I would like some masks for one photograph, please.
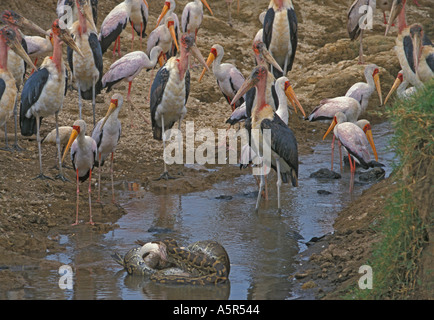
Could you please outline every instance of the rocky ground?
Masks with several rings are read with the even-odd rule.
[[[66,175],[73,182],[31,180],[39,173],[37,142],[34,137],[20,137],[19,144],[26,150],[22,152],[0,152],[0,285],[0,291],[25,285],[26,279],[19,277],[3,266],[19,265],[30,260],[42,267],[55,263],[43,260],[47,248],[52,252],[58,249],[58,235],[71,229],[70,224],[74,222],[76,192],[73,170],[65,169]],[[349,41],[346,30],[346,13],[352,1],[348,0],[294,0],[299,24],[299,42],[293,70],[288,74],[297,96],[308,114],[322,99],[343,95],[352,83],[363,80],[363,66],[358,64],[358,42]],[[339,298],[339,287],[358,276],[352,265],[365,260],[370,251],[370,243],[377,241],[369,226],[378,216],[390,190],[391,182],[387,179],[375,185],[340,214],[335,224],[336,233],[315,244],[316,252],[308,251],[311,265],[305,266],[297,273],[295,281],[310,289],[313,297]],[[153,139],[151,127],[143,122],[137,111],[149,118],[148,92],[150,84],[150,72],[143,71],[133,83],[132,99],[136,107],[134,111],[126,104],[120,114],[123,131],[115,157],[114,173],[115,180],[138,181],[150,192],[178,193],[205,190],[216,182],[245,173],[233,168],[212,172],[173,165],[169,170],[175,174],[182,171],[183,176],[169,182],[155,180],[162,172],[162,143]],[[258,17],[269,1],[240,0],[240,13],[232,8],[233,28],[227,24],[226,1],[209,1],[214,15],[205,14],[202,28],[199,32],[197,44],[205,58],[214,42],[221,44],[225,50],[224,61],[235,64],[246,77],[254,65],[251,47],[253,37],[261,27]],[[201,82],[197,81],[202,68],[196,68],[191,71],[191,91],[187,106],[188,112],[185,121],[193,121],[196,128],[226,128],[225,121],[230,116],[230,108],[217,88],[215,78],[208,72]],[[382,13],[376,11],[374,30],[366,33],[364,40],[365,58],[368,63],[376,63],[380,68],[383,97],[387,94],[400,67],[393,49],[396,27],[385,37]],[[13,9],[34,21],[47,30],[55,18],[56,0],[3,0],[0,6],[0,10]],[[103,193],[102,204],[93,202],[94,227],[82,224],[77,228],[92,228],[93,232],[106,232],[116,227],[116,220],[125,213],[122,207],[111,204],[110,191]],[[311,147],[319,142],[327,125],[322,123],[307,123],[298,115],[291,116],[290,125],[296,135],[300,153],[312,153]],[[429,0],[419,0],[421,7],[408,5],[407,22],[417,21],[425,24],[428,34],[434,34],[432,21],[433,7]],[[60,117],[60,125],[71,125],[78,117],[77,91],[69,90]],[[44,143],[42,160],[45,175],[55,177],[56,147]],[[151,31],[162,8],[163,1],[149,0],[150,15],[147,33]],[[378,96],[373,95],[367,112],[363,116],[374,124],[384,120],[373,114],[380,109]],[[105,115],[112,93],[103,92],[97,99],[96,111],[98,120]],[[98,27],[106,15],[119,1],[99,1]],[[80,219],[87,222],[87,184],[82,184],[81,200],[82,208]],[[130,48],[131,30],[129,25],[121,36],[122,54],[126,54]],[[45,135],[55,128],[54,116],[43,120],[41,135]],[[91,131],[92,112],[90,102],[85,100],[84,117],[88,124],[88,135]],[[113,62],[110,48],[104,57],[104,71]],[[188,0],[179,0],[175,11],[179,16]],[[105,167],[102,180],[107,183],[111,177]],[[126,94],[126,84],[114,91]],[[140,44],[136,37],[133,49],[140,50]],[[8,133],[13,132],[13,121],[8,122]],[[365,208],[367,196],[371,199]],[[91,181],[96,183],[95,174]],[[324,244],[328,249],[322,250]]]

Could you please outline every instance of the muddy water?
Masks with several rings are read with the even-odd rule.
[[[318,142],[313,154],[300,157],[300,167],[299,188],[293,188],[285,184],[282,188],[282,212],[278,215],[275,191],[276,174],[270,174],[268,181],[270,198],[268,202],[263,201],[259,212],[254,212],[257,190],[254,178],[247,174],[232,180],[217,184],[211,190],[181,195],[156,195],[148,192],[137,182],[118,182],[119,202],[129,212],[116,222],[120,227],[102,235],[92,233],[86,228],[77,228],[76,232],[61,236],[59,242],[66,248],[63,253],[50,255],[46,258],[72,267],[72,289],[60,289],[59,284],[59,270],[39,270],[29,266],[13,271],[22,273],[31,280],[32,286],[8,292],[7,297],[11,299],[292,299],[301,297],[293,293],[291,276],[295,271],[294,255],[306,248],[305,242],[333,231],[332,225],[337,213],[370,185],[356,184],[353,194],[349,194],[349,171],[346,167],[341,179],[323,181],[308,177],[311,173],[325,167],[330,168],[330,140]],[[180,244],[186,245],[198,240],[211,239],[219,241],[227,250],[231,261],[230,281],[227,285],[199,287],[156,284],[144,279],[130,276],[109,256],[116,251],[124,255],[133,246],[136,239],[149,241],[165,237],[175,237]],[[394,153],[386,147],[392,131],[387,123],[374,125],[374,135],[380,161],[385,164],[386,176],[390,174]],[[335,170],[339,171],[337,147],[335,153]],[[319,194],[317,190],[326,190],[332,194]]]

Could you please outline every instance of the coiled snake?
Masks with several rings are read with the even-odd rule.
[[[157,241],[150,243],[145,244],[140,241],[136,241],[143,247],[131,249],[122,260],[118,253],[112,257],[127,270],[129,274],[150,275],[150,279],[159,283],[172,284],[187,284],[196,285],[217,284],[227,282],[230,270],[230,262],[229,257],[224,247],[217,242],[212,240],[208,240],[198,241],[189,245],[187,248],[180,247],[174,239],[165,239],[162,241]],[[170,266],[175,267],[177,271],[169,270]],[[143,254],[147,254],[144,258]]]

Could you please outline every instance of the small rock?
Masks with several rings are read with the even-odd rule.
[[[311,280],[303,284],[301,288],[305,290],[308,289],[315,288],[317,286],[316,283]]]
[[[217,197],[215,197],[215,199],[222,200],[230,200],[234,197],[226,195],[225,195],[221,195]]]
[[[310,178],[325,179],[340,179],[341,177],[341,175],[340,174],[325,168],[323,168],[319,170],[310,174]]]
[[[297,273],[293,276],[297,279],[302,279],[308,276],[308,273]]]
[[[359,180],[365,182],[375,182],[385,178],[385,171],[384,169],[379,167],[376,167],[366,172],[364,172],[359,175]]]
[[[317,193],[321,195],[328,195],[333,193],[326,190],[317,190]]]

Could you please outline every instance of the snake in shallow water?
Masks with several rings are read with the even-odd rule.
[[[151,280],[161,283],[170,284],[182,284],[201,285],[225,283],[228,279],[230,268],[230,262],[228,254],[222,245],[215,241],[211,240],[203,240],[190,244],[187,248],[179,246],[175,239],[166,239],[145,244],[141,241],[137,241],[142,247],[131,249],[123,258],[118,254],[113,255],[113,258],[127,270],[129,274],[149,275]]]

